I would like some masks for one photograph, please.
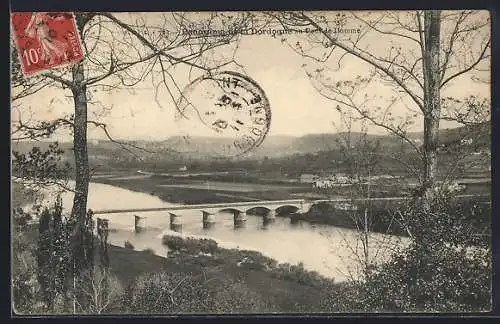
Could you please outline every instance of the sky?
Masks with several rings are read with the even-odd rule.
[[[277,135],[286,135],[299,136],[311,134],[336,132],[341,123],[340,114],[335,108],[338,104],[320,95],[305,72],[320,66],[297,54],[281,41],[279,36],[275,38],[270,35],[241,36],[235,58],[240,66],[229,65],[224,69],[243,72],[257,82],[264,91],[269,100],[272,116],[268,136]],[[107,124],[110,134],[117,139],[136,139],[161,140],[185,132],[176,120],[175,105],[165,89],[160,89],[155,101],[156,92],[151,79],[146,80],[132,87],[131,91],[93,92],[92,102],[89,106],[89,119],[96,119]],[[42,120],[50,120],[72,112],[73,108],[70,91],[50,88],[37,93],[25,99],[20,105],[21,116],[26,119],[30,110],[33,119]],[[442,96],[450,96],[460,98],[470,95],[478,95],[486,98],[490,98],[490,85],[473,81],[469,72],[456,79],[444,90]],[[340,69],[328,73],[331,83],[352,79],[359,75],[364,76],[370,72],[370,66],[353,56],[344,56]],[[393,88],[376,81],[367,90],[368,95],[376,97],[371,105],[381,104],[395,93]],[[384,41],[368,30],[364,36],[365,46],[375,53],[384,53],[394,45]],[[394,116],[404,116],[417,107],[403,97],[392,109]],[[188,85],[187,68],[178,67],[173,74],[181,87]],[[344,52],[339,48],[322,67],[335,68],[338,60]],[[89,139],[106,139],[101,130],[89,127]],[[422,118],[417,118],[412,130],[416,131],[423,130]],[[381,129],[373,126],[367,130],[371,133],[384,133]],[[348,27],[366,29],[363,25],[347,22]],[[58,140],[70,139],[69,134],[61,133],[57,135]],[[232,53],[233,47],[217,49],[222,53]],[[16,119],[20,111],[12,110],[12,119]],[[395,45],[411,47],[404,40]],[[195,130],[188,130],[191,135],[198,135]],[[151,14],[143,14],[146,21]],[[453,126],[442,123],[442,127]],[[103,110],[103,106],[109,109]]]

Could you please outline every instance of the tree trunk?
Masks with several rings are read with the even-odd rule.
[[[86,214],[88,190],[90,178],[87,147],[87,104],[86,87],[83,82],[84,78],[83,63],[81,62],[73,66],[72,70],[73,78],[73,85],[72,89],[74,101],[74,126],[73,128],[74,136],[73,140],[74,144],[75,172],[75,192],[71,216],[76,225],[73,233],[74,255],[76,259],[77,267],[84,254],[83,238],[86,222]]]
[[[423,197],[423,207],[424,211],[429,211],[434,197],[434,186],[436,178],[437,168],[437,152],[440,114],[441,110],[440,99],[440,17],[440,11],[436,10],[429,10],[424,13],[424,22],[425,46],[423,55],[424,63],[424,158]]]

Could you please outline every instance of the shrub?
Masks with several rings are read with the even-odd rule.
[[[119,280],[105,268],[96,267],[83,271],[81,274],[80,280],[77,280],[77,289],[76,300],[78,307],[78,311],[87,314],[101,314],[110,313],[120,308],[120,304],[124,290]]]
[[[304,268],[302,261],[297,265],[292,265],[288,263],[283,263],[274,268],[269,271],[272,277],[280,279],[287,280],[295,282],[314,287],[321,288],[333,287],[335,283],[334,279],[328,278],[321,275],[315,271],[310,271]]]
[[[142,275],[137,279],[135,284],[128,292],[129,296],[123,300],[128,300],[127,310],[131,313],[158,314],[199,313],[247,313],[268,312],[272,310],[272,303],[267,299],[240,282],[236,282],[224,276],[206,278],[202,275],[196,275],[181,273],[151,273]]]
[[[176,236],[165,235],[162,240],[163,244],[167,246],[170,250],[185,252],[191,254],[197,254],[200,252],[214,254],[217,250],[218,246],[216,241],[209,239],[204,239],[184,238]]]
[[[45,305],[41,303],[40,292],[40,287],[37,281],[36,274],[36,262],[32,253],[30,249],[22,251],[16,251],[13,256],[12,263],[12,298],[13,308],[16,314],[20,315],[39,314],[45,311]]]
[[[230,249],[231,250],[226,250],[226,254],[225,258],[227,262],[235,264],[245,259],[247,259],[246,265],[253,264],[248,267],[263,269],[269,268],[271,269],[277,267],[277,261],[271,258],[262,255],[262,253],[255,251],[246,250]]]
[[[409,311],[456,312],[485,311],[491,309],[491,245],[475,236],[474,226],[463,220],[471,216],[462,214],[463,209],[456,209],[454,214],[449,213],[453,200],[446,199],[435,202],[429,214],[417,209],[408,209],[404,216],[413,241],[403,253],[393,257],[390,261],[374,268],[368,275],[365,283],[359,286],[360,295],[359,302],[355,307],[370,311]]]
[[[369,276],[367,281],[361,288],[364,295],[362,308],[371,311],[410,311],[455,312],[483,311],[491,309],[491,266],[484,264],[484,255],[478,255],[471,258],[466,257],[464,253],[449,247],[428,250],[413,244],[404,255],[398,256],[391,261],[380,267]]]

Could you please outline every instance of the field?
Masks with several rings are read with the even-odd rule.
[[[274,200],[295,199],[303,197],[304,199],[311,190],[311,185],[307,184],[273,184],[230,182],[171,178],[166,177],[126,175],[121,174],[117,177],[103,177],[93,178],[92,181],[116,186],[134,191],[149,193],[153,195],[157,196],[167,202],[189,204],[234,202],[258,200]]]
[[[272,180],[268,177],[259,178],[255,175],[244,177],[222,179],[218,176],[190,177],[175,177],[139,175],[131,171],[108,174],[100,174],[93,177],[92,181],[116,186],[135,191],[147,193],[157,196],[167,202],[189,204],[235,202],[261,200],[310,199],[330,199],[344,197],[356,197],[360,194],[351,186],[339,186],[324,190],[313,190],[312,184],[302,183],[291,183],[288,179]],[[409,192],[408,188],[404,188],[399,184],[392,181],[385,181],[371,184],[370,197],[397,197]],[[491,179],[484,177],[463,179],[458,182],[465,184],[466,188],[463,194],[489,194],[491,190]]]
[[[204,182],[194,181],[190,181],[189,183],[179,184],[167,184],[157,185],[157,187],[177,188],[198,189],[221,191],[240,192],[244,192],[248,193],[252,192],[273,191],[294,191],[307,188],[304,186],[285,186],[262,184],[236,183],[225,182],[211,181]]]

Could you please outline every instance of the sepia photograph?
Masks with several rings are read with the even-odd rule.
[[[488,10],[355,11],[76,12],[10,12],[11,314],[23,316],[86,315],[249,315],[371,313],[483,313],[492,311],[491,142],[491,18]]]

